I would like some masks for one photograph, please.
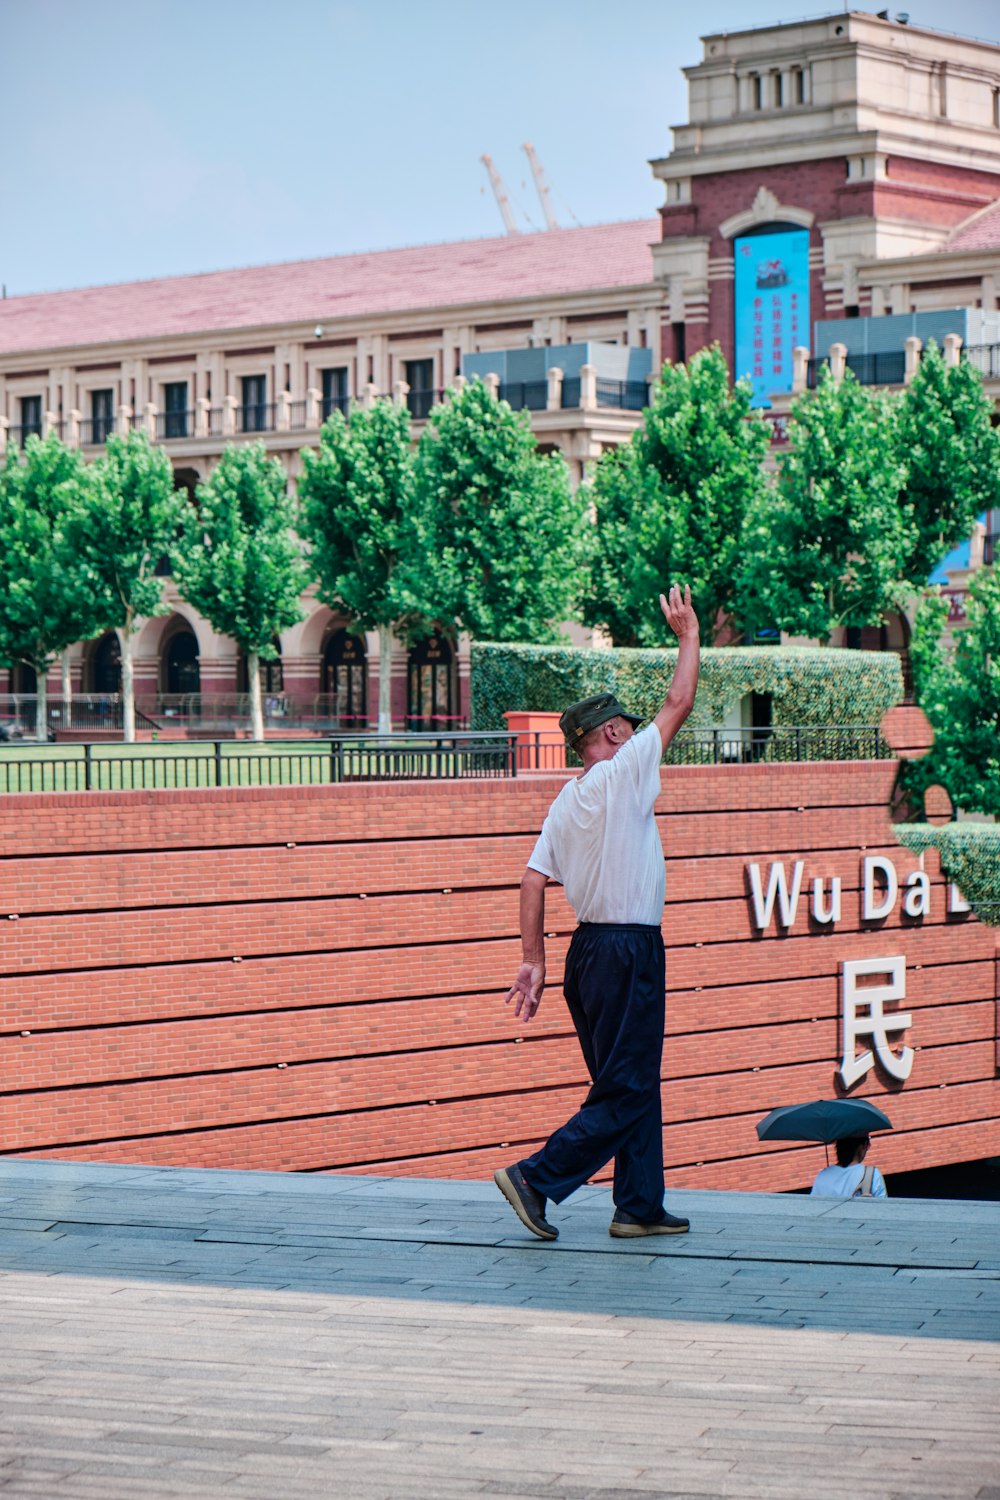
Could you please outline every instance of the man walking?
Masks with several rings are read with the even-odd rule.
[[[523,961],[506,999],[515,1001],[515,1015],[529,1021],[539,1006],[544,986],[544,890],[549,879],[562,883],[579,922],[566,959],[564,992],[593,1085],[580,1110],[533,1155],[495,1173],[495,1181],[525,1226],[541,1239],[555,1240],[559,1231],[545,1218],[546,1199],[559,1203],[615,1157],[613,1237],[686,1233],[689,1222],[664,1211],[660,1077],[665,1005],[665,965],[661,924],[665,893],[664,860],[653,809],[659,791],[662,754],[693,707],[699,668],[699,627],[688,589],[675,586],[658,602],[679,643],[678,660],[665,701],[652,722],[636,734],[640,720],[627,712],[610,692],[571,705],[559,719],[564,736],[583,761],[582,775],[566,783],[550,808],[521,883],[520,922]]]

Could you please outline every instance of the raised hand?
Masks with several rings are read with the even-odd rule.
[[[660,594],[659,598],[660,606],[666,620],[674,634],[680,639],[688,635],[697,635],[699,631],[698,618],[691,602],[690,586],[686,585],[682,594],[679,584],[675,584],[670,588],[669,595]]]

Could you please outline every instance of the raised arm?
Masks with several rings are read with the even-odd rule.
[[[679,585],[671,586],[669,596],[659,595],[660,607],[670,627],[679,639],[678,660],[664,704],[654,718],[665,750],[690,713],[694,703],[700,665],[700,642],[698,620],[691,602],[690,587],[686,586],[682,595]]]
[[[520,888],[520,929],[522,944],[522,962],[515,981],[506,997],[506,1004],[515,1001],[515,1017],[530,1021],[541,1001],[545,978],[544,929],[544,893],[548,877],[529,866],[525,871]]]

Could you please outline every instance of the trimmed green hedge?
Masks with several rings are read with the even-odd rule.
[[[901,842],[912,851],[919,853],[930,847],[938,848],[942,870],[948,878],[956,883],[965,899],[983,922],[993,926],[1000,926],[1000,826],[974,823],[950,823],[945,825],[909,824],[897,825],[896,832]]]
[[[727,647],[702,650],[698,696],[688,725],[695,727],[715,726],[749,692],[772,694],[772,723],[776,726],[878,725],[886,710],[901,701],[903,692],[900,662],[897,654],[810,647]],[[676,659],[676,649],[595,649],[474,642],[471,648],[471,726],[481,730],[503,729],[505,710],[560,711],[572,702],[602,691],[615,691],[629,711],[651,718],[661,706]]]

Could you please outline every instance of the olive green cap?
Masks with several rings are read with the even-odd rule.
[[[635,729],[642,722],[641,718],[629,713],[613,693],[601,693],[576,702],[564,711],[559,720],[560,728],[568,744],[573,746],[591,730],[616,717],[625,718]]]

